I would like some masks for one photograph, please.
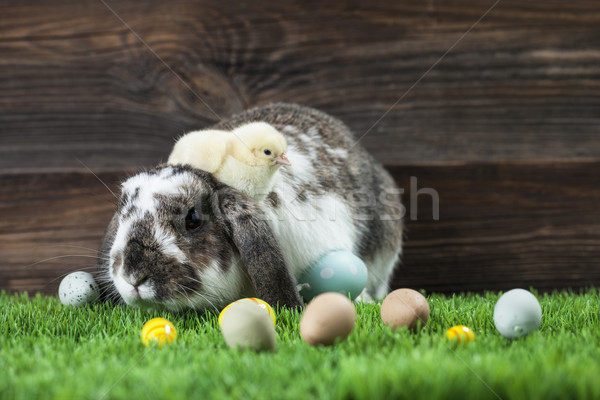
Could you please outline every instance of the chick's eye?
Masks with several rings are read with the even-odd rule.
[[[202,225],[202,219],[200,215],[196,209],[195,208],[191,208],[188,212],[185,221],[186,230],[194,230],[198,228]]]
[[[264,152],[265,155],[269,156],[273,153],[268,149],[265,149]]]

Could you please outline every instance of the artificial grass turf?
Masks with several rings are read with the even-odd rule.
[[[219,399],[363,399],[424,398],[497,399],[521,398],[534,399],[600,398],[600,332],[599,321],[600,289],[591,289],[579,294],[562,292],[538,296],[544,313],[541,330],[515,342],[502,338],[493,327],[492,313],[499,294],[442,296],[430,295],[431,316],[427,326],[416,334],[403,329],[394,332],[380,323],[378,303],[357,305],[358,323],[347,340],[332,347],[311,347],[301,340],[298,329],[299,315],[286,309],[278,314],[278,349],[274,354],[228,349],[221,336],[215,314],[148,312],[137,309],[98,304],[76,309],[64,306],[54,297],[0,294],[0,399],[63,398],[92,399],[184,398]],[[140,329],[146,321],[159,315],[171,320],[177,328],[178,341],[162,349],[144,347],[140,340]],[[445,329],[461,323],[472,328],[477,336],[477,342],[455,348],[444,340]]]

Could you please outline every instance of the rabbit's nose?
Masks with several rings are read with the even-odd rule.
[[[134,283],[133,286],[136,288],[145,283],[148,279],[148,275],[142,275],[144,276],[140,276]]]
[[[130,275],[124,278],[126,282],[130,284],[132,286],[137,290],[140,286],[148,280],[148,275],[142,275],[136,276]]]

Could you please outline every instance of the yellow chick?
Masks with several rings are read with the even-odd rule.
[[[261,200],[270,192],[276,172],[283,165],[291,165],[286,155],[287,143],[283,135],[269,124],[262,122],[253,122],[237,128],[230,132],[217,130],[194,131],[183,136],[176,143],[168,160],[169,164],[187,164],[211,173],[219,180],[241,191],[257,200]]]

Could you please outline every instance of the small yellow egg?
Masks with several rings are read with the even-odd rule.
[[[224,313],[234,304],[241,302],[251,302],[256,304],[266,311],[267,311],[274,325],[276,324],[276,317],[275,313],[269,304],[263,300],[256,298],[244,298],[231,303],[222,310],[218,318],[219,327],[221,326]]]
[[[166,343],[168,344],[173,342],[177,337],[177,333],[173,324],[165,318],[154,318],[147,322],[143,327],[141,333],[141,338],[144,345],[149,346],[153,343],[157,343],[160,349]]]
[[[461,325],[457,325],[448,329],[446,332],[446,338],[451,341],[456,341],[457,344],[471,342],[475,341],[475,334],[471,329],[466,326]]]

